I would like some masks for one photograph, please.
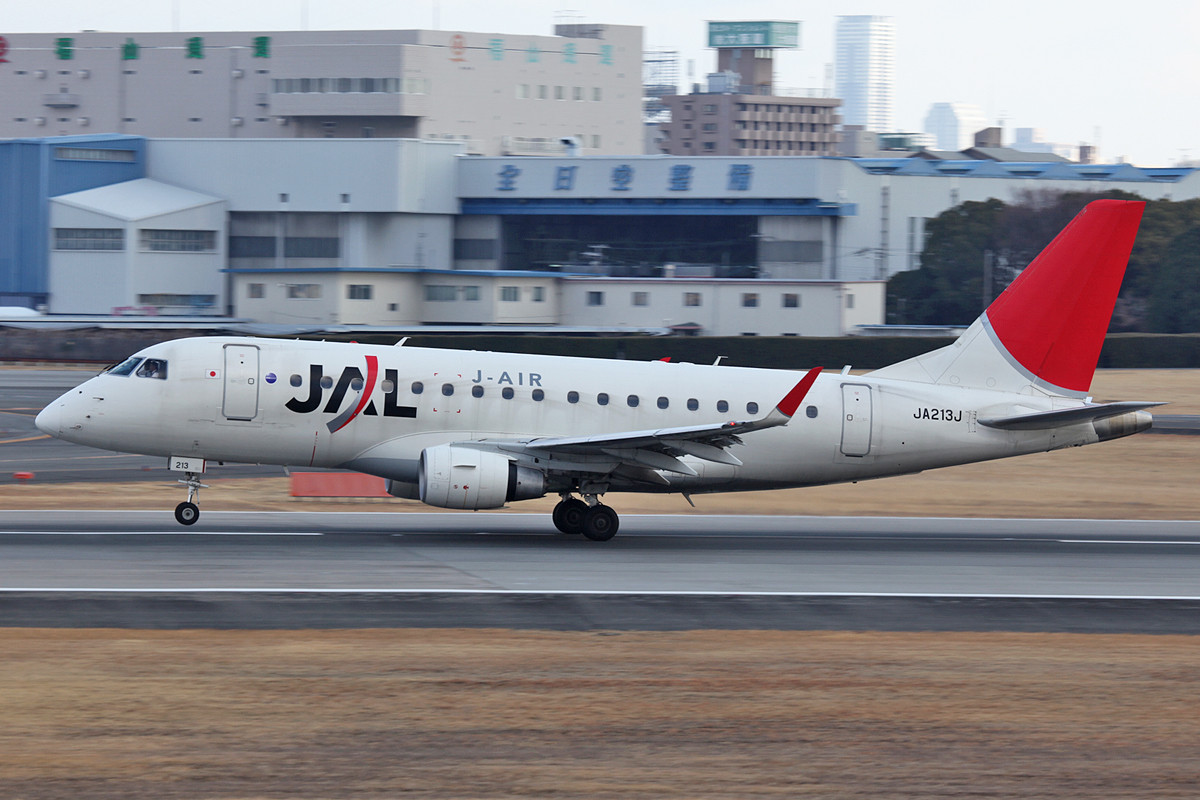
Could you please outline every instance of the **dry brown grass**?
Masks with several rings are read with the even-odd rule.
[[[767,798],[1191,798],[1197,796],[1200,719],[1193,708],[1200,672],[1196,637],[727,631],[594,633],[466,630],[230,631],[0,630],[0,797],[36,800],[218,798]],[[1195,437],[1139,436],[1098,446],[852,486],[696,498],[701,512],[840,513],[1200,518]],[[0,505],[11,509],[86,504],[102,508],[173,507],[182,493],[169,479],[162,484],[0,487]],[[1101,375],[1097,399],[1172,399],[1171,413],[1200,413],[1197,372]],[[292,502],[282,479],[220,481],[203,495],[204,508],[354,509],[354,504]],[[624,496],[610,499],[621,511],[690,511],[678,498]],[[360,506],[368,511],[426,509],[404,500]],[[550,502],[538,500],[514,510],[548,510]]]
[[[1199,778],[1194,758],[1200,723],[1194,707],[1197,643],[1191,637],[793,632],[570,633],[442,630],[287,632],[168,632],[0,630],[0,661],[6,677],[0,720],[0,796],[16,798],[528,798],[968,797],[1093,798],[1195,797]]]

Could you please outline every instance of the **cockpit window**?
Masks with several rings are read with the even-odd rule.
[[[167,361],[161,359],[147,358],[137,370],[136,374],[138,377],[153,378],[165,380],[167,377]]]
[[[108,370],[107,374],[113,375],[126,376],[130,375],[137,366],[143,359],[139,356],[133,356]]]

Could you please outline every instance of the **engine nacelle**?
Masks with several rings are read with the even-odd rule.
[[[545,474],[537,470],[520,466],[499,454],[462,446],[440,445],[424,449],[421,454],[419,473],[419,499],[426,504],[438,507],[460,509],[485,509],[502,507],[506,502],[542,497],[545,493]]]

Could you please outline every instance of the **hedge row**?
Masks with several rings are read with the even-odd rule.
[[[638,360],[669,358],[676,362],[711,363],[720,355],[726,365],[789,369],[802,369],[817,365],[836,370],[847,364],[859,369],[874,369],[949,344],[952,339],[934,338],[849,337],[843,338],[755,337],[606,337],[487,335],[410,335],[410,346],[438,347]],[[78,361],[115,362],[156,341],[201,334],[195,331],[131,331],[109,330],[36,331],[0,329],[0,361]],[[1098,362],[1101,368],[1200,368],[1200,334],[1110,334]],[[342,336],[328,335],[313,338],[351,340],[392,345],[398,337],[359,332]]]

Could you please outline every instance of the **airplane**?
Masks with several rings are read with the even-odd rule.
[[[363,344],[234,337],[190,337],[149,346],[55,400],[38,414],[35,425],[48,435],[94,447],[164,457],[189,491],[174,513],[184,526],[197,522],[200,480],[209,462],[241,462],[349,470],[384,477],[389,494],[443,508],[479,510],[557,493],[551,522],[561,532],[604,542],[616,534],[620,518],[602,499],[607,492],[681,493],[690,504],[692,494],[812,486],[916,473],[935,468],[1091,444],[1141,432],[1152,426],[1151,401],[1094,403],[1088,392],[1145,203],[1098,199],[1087,206],[953,344],[865,374],[805,372],[657,361],[645,362]]]

